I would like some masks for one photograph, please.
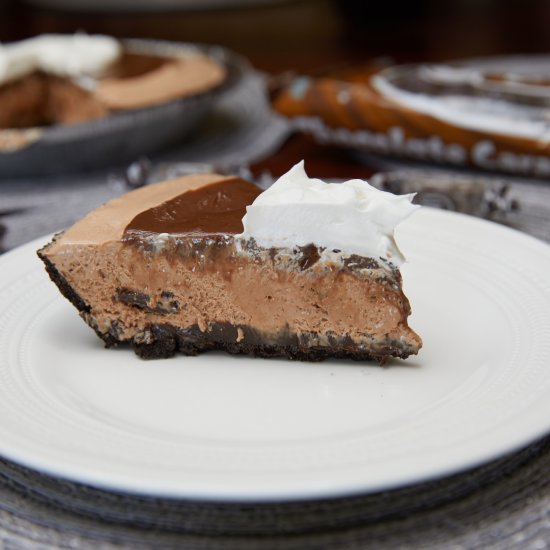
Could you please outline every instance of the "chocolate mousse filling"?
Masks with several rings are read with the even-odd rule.
[[[39,252],[52,279],[79,310],[83,318],[110,347],[126,342],[143,358],[168,357],[178,352],[193,355],[210,350],[225,350],[229,353],[317,361],[331,357],[384,362],[391,356],[404,358],[418,351],[422,340],[406,325],[411,307],[401,288],[401,275],[396,267],[385,261],[327,250],[313,245],[280,248],[259,246],[253,239],[241,239],[246,208],[262,192],[257,186],[241,179],[203,176],[201,180],[181,178],[183,193],[163,192],[171,186],[166,182],[160,192],[149,186],[108,204],[57,238]],[[117,213],[130,217],[114,231],[105,227]],[[151,204],[129,215],[129,204],[138,204],[139,197],[147,197]],[[102,235],[89,240],[87,235],[92,223],[101,228]]]

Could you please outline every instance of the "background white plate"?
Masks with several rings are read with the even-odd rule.
[[[144,363],[129,350],[107,350],[50,282],[34,253],[40,242],[30,243],[0,258],[0,454],[46,472],[102,487],[163,496],[228,500],[272,500],[337,496],[392,488],[460,471],[518,448],[550,432],[550,246],[501,226],[460,215],[423,208],[399,228],[398,240],[409,261],[403,270],[406,291],[414,308],[411,324],[422,336],[425,344],[419,356],[381,368],[373,364],[336,361],[314,364],[235,357],[214,353]]]

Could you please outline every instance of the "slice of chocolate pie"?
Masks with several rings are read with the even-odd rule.
[[[421,340],[406,324],[411,309],[402,289],[399,268],[401,256],[393,240],[393,226],[413,210],[409,196],[400,197],[382,192],[359,180],[332,185],[308,178],[299,164],[264,193],[252,183],[233,177],[214,175],[190,176],[141,188],[101,206],[59,236],[38,252],[54,282],[109,348],[128,341],[139,356],[146,358],[169,357],[178,351],[190,355],[214,349],[237,353],[315,361],[335,357],[384,362],[391,356],[404,358],[419,351]]]

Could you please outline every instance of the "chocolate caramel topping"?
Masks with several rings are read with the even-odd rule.
[[[224,233],[235,234],[243,231],[242,219],[246,212],[246,206],[250,205],[261,192],[260,188],[249,182],[239,178],[231,178],[205,186],[195,190],[186,192],[157,206],[144,211],[134,217],[125,229],[125,236],[129,232],[170,233]]]

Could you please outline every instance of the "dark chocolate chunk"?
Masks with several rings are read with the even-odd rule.
[[[146,293],[125,288],[118,288],[114,296],[114,299],[123,303],[137,308],[150,313],[165,314],[175,313],[179,311],[180,307],[178,301],[173,299],[174,295],[171,291],[162,291],[160,298],[154,306],[150,306],[151,298]]]
[[[299,248],[300,252],[300,256],[298,262],[299,268],[303,271],[311,267],[320,260],[320,256],[319,251],[316,245],[310,244]]]
[[[378,262],[373,258],[360,256],[355,254],[353,254],[344,260],[344,264],[345,268],[350,269],[378,269],[380,266]]]

